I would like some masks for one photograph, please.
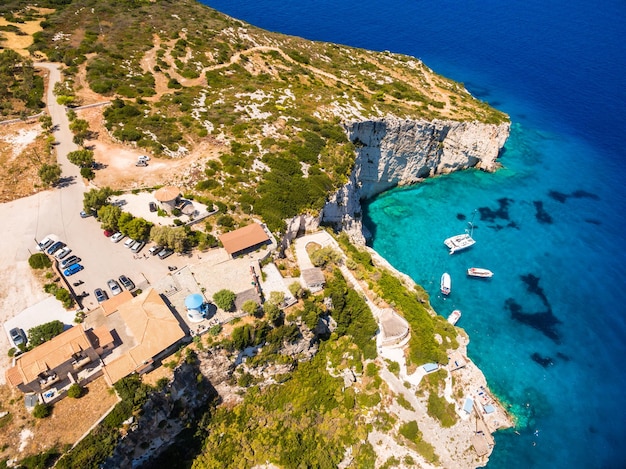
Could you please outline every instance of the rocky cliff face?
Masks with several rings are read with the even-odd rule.
[[[497,158],[509,134],[510,123],[491,124],[437,120],[429,121],[389,118],[349,123],[345,126],[349,137],[356,147],[357,153],[354,167],[348,183],[333,195],[323,209],[322,221],[348,233],[356,243],[363,244],[368,235],[361,223],[361,200],[371,197],[395,186],[415,183],[424,178],[473,167],[493,172],[498,166]]]

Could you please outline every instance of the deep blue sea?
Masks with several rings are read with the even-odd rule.
[[[464,313],[459,323],[470,335],[469,353],[485,373],[490,385],[518,418],[517,432],[500,432],[488,468],[626,468],[626,410],[626,276],[626,118],[626,3],[622,0],[591,1],[537,0],[506,2],[491,0],[440,1],[402,0],[372,1],[314,0],[295,2],[276,0],[204,0],[205,4],[265,29],[376,50],[388,50],[417,56],[436,71],[464,83],[474,95],[511,115],[512,131],[501,159],[503,168],[494,174],[470,171],[437,178],[413,187],[388,191],[367,204],[368,225],[374,234],[372,247],[429,291],[434,308],[445,317],[456,307]],[[450,257],[442,242],[445,237],[464,232],[474,215],[476,246]],[[491,280],[468,279],[464,273],[469,266],[486,267],[496,273]],[[452,275],[452,293],[445,301],[439,294],[439,278],[444,271]]]

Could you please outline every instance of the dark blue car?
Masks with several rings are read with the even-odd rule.
[[[59,250],[66,246],[66,244],[60,241],[58,241],[48,248],[47,253],[51,255],[52,255],[58,251]]]

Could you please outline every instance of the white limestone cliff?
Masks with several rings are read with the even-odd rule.
[[[473,167],[492,172],[499,166],[496,160],[509,134],[510,123],[488,124],[477,122],[463,122],[442,120],[420,121],[387,117],[383,119],[355,122],[344,124],[349,138],[354,144],[357,152],[353,170],[348,182],[328,199],[322,213],[322,222],[347,232],[355,243],[364,244],[368,234],[361,222],[361,201],[396,186],[416,183],[425,178]]]

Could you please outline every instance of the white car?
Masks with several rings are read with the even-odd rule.
[[[120,232],[116,232],[116,233],[112,235],[110,239],[111,239],[112,242],[117,243],[123,239],[125,235],[124,234]]]
[[[142,155],[138,157],[138,163],[140,163],[144,162],[144,163],[149,161],[150,159],[149,157],[145,155]]]
[[[37,246],[38,251],[43,251],[51,246],[54,242],[54,238],[51,237],[53,236],[46,236]]]
[[[125,241],[124,246],[126,248],[130,248],[135,242],[135,240],[131,238],[129,238],[129,239]]]
[[[68,247],[66,246],[55,253],[55,257],[60,260],[66,257],[72,250]]]

